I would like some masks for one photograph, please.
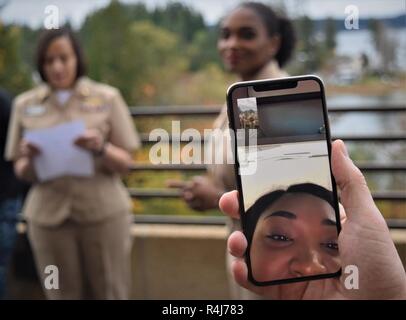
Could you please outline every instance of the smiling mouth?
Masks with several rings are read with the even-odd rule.
[[[241,57],[236,55],[229,55],[225,57],[226,61],[232,64],[235,64],[241,61]]]

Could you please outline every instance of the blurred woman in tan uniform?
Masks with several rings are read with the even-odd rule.
[[[112,87],[95,82],[85,77],[85,67],[80,47],[72,33],[66,29],[44,31],[39,42],[37,60],[37,67],[44,84],[22,94],[15,99],[10,124],[6,149],[6,158],[14,161],[14,168],[17,176],[34,183],[25,203],[23,211],[28,222],[28,232],[39,274],[43,285],[48,274],[44,272],[47,265],[57,266],[59,275],[59,289],[44,289],[46,296],[51,299],[126,299],[129,295],[130,250],[131,246],[129,229],[131,205],[130,198],[120,179],[120,174],[125,174],[132,163],[132,152],[141,145],[128,109],[118,90]],[[74,120],[79,120],[85,122],[86,130],[74,143],[92,154],[95,167],[94,175],[89,177],[64,176],[43,182],[38,181],[33,163],[36,156],[41,153],[41,149],[23,139],[23,131],[50,127]]]
[[[292,23],[286,18],[279,16],[266,4],[252,2],[244,2],[235,9],[223,19],[220,25],[220,33],[218,41],[218,49],[225,67],[229,71],[238,75],[241,81],[285,77],[289,75],[282,69],[292,55],[296,40]],[[222,164],[208,166],[208,176],[197,176],[185,183],[174,181],[169,182],[170,186],[177,187],[181,186],[184,199],[191,208],[201,211],[218,208],[218,201],[224,192],[236,189],[234,168],[234,164]],[[230,274],[230,281],[232,298],[253,298],[252,294],[237,285]],[[228,125],[227,110],[225,105],[214,123],[214,128],[227,129]],[[239,221],[230,221],[230,228],[232,232],[240,227]],[[229,267],[231,256],[227,254]],[[223,150],[225,155],[232,150]]]

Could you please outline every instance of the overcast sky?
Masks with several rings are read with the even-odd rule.
[[[261,2],[279,5],[283,2],[283,5],[291,16],[299,14],[306,14],[314,18],[319,18],[329,16],[338,18],[342,18],[346,16],[345,11],[346,6],[351,5],[356,5],[359,10],[360,18],[371,17],[382,17],[399,15],[406,12],[406,0],[284,0],[269,0]],[[95,10],[108,4],[111,0],[0,0],[0,4],[5,3],[6,5],[0,13],[0,18],[6,22],[14,22],[26,24],[35,27],[42,25],[45,15],[44,10],[47,5],[54,5],[58,6],[60,12],[62,23],[67,19],[71,20],[72,24],[76,27],[80,26],[87,14]],[[181,2],[201,12],[205,19],[210,24],[214,24],[227,12],[232,8],[238,4],[242,0],[181,0]],[[121,0],[121,2],[128,3],[133,3],[140,2],[144,3],[150,8],[157,6],[161,6],[172,1],[168,0]]]

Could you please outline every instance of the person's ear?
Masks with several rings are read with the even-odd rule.
[[[281,38],[279,35],[275,35],[271,37],[269,37],[268,48],[270,49],[268,50],[270,57],[274,58],[277,53],[278,53],[281,43]]]

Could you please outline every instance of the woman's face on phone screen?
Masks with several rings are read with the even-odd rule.
[[[331,273],[336,273],[340,268],[340,261],[337,241],[338,237],[336,224],[335,211],[328,202],[315,196],[304,193],[293,193],[284,195],[263,212],[258,220],[253,236],[250,251],[250,257],[252,273],[255,280],[262,282]]]

